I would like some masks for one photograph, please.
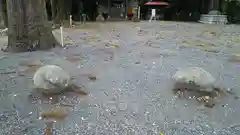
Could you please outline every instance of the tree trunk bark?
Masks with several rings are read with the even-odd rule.
[[[66,11],[65,9],[66,13],[66,18],[65,19],[69,20],[69,18],[72,12],[72,0],[66,0],[68,1],[64,1],[66,2],[64,8],[65,6]]]
[[[51,5],[52,19],[52,20],[55,25],[56,13],[56,4],[55,6],[56,2],[55,0],[49,0],[51,1]]]
[[[6,6],[6,1],[4,0],[0,0],[0,28],[6,28],[7,26],[7,21]]]
[[[52,33],[52,32],[51,28],[49,24],[47,24],[47,20],[45,4],[45,0],[7,0],[8,26],[8,46],[5,51],[17,52],[21,52],[37,50],[44,49],[49,49],[55,46],[57,42],[56,41]]]
[[[5,27],[4,20],[4,11],[3,6],[4,8],[3,1],[4,0],[0,0],[0,28],[4,28]]]
[[[56,9],[57,11],[56,12],[55,23],[62,23],[65,17],[65,7],[64,9],[65,1],[63,0],[60,0],[56,1]]]

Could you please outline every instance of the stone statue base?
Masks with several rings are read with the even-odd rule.
[[[215,10],[211,11],[207,14],[202,14],[200,19],[199,21],[200,23],[211,24],[226,24],[228,23],[227,19],[227,15],[223,15],[218,11]]]

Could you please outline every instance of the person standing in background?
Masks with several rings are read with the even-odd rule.
[[[124,6],[125,5],[121,4],[121,11],[120,16],[122,20],[124,20],[125,12]]]
[[[108,18],[108,10],[106,8],[103,12],[103,16],[106,21]]]

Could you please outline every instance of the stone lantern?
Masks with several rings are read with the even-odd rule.
[[[210,1],[210,5],[209,10],[211,11],[207,14],[202,14],[200,20],[198,21],[202,23],[213,24],[226,24],[228,23],[227,19],[227,15],[224,15],[220,13],[222,12],[218,11],[219,7],[219,0],[212,0]]]

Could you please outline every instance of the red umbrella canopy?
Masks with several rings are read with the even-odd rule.
[[[151,2],[147,2],[143,5],[152,5],[161,6],[165,6],[170,5],[166,2],[162,2],[150,1]]]

